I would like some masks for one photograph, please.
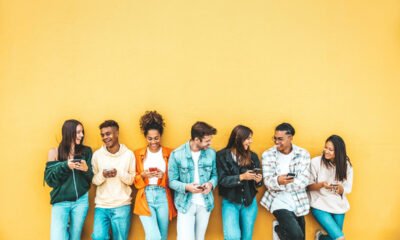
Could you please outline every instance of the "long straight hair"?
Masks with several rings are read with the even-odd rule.
[[[246,151],[243,146],[243,142],[251,135],[253,134],[252,130],[251,129],[247,127],[242,125],[238,125],[232,130],[228,143],[226,147],[228,149],[235,149],[236,153],[236,158],[239,166],[247,166],[251,165],[251,155],[250,146]]]
[[[77,120],[73,119],[70,119],[65,121],[62,127],[62,138],[61,142],[58,147],[58,160],[64,161],[63,160],[68,160],[71,151],[72,145],[73,143],[74,145],[74,155],[80,155],[82,152],[83,147],[83,143],[84,137],[78,145],[75,143],[76,137],[76,130],[78,125],[81,125],[83,129],[83,127],[82,123]]]
[[[336,135],[332,135],[325,141],[325,145],[328,141],[329,142],[333,143],[335,156],[332,162],[332,160],[325,159],[324,152],[322,155],[322,162],[327,168],[334,167],[336,168],[335,179],[338,181],[342,181],[347,179],[347,171],[348,163],[347,165],[348,162],[351,167],[351,163],[349,157],[347,156],[345,143],[344,141],[340,136]]]

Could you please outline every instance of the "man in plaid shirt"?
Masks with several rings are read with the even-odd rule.
[[[304,149],[292,144],[293,137],[295,133],[295,129],[288,123],[282,123],[275,128],[275,133],[273,139],[275,146],[269,149],[262,154],[262,163],[264,183],[267,189],[260,203],[263,206],[274,215],[276,219],[273,223],[273,239],[276,240],[305,240],[305,223],[304,216],[308,213],[310,208],[306,189],[309,182],[310,168],[310,154]]]

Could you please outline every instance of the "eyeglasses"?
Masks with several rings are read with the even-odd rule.
[[[275,142],[282,142],[286,140],[285,138],[281,137],[274,137],[276,136],[272,137],[272,141]]]

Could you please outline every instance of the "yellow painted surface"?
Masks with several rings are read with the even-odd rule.
[[[137,1],[133,0],[105,1],[0,0],[0,122],[1,170],[0,239],[48,239],[50,220],[49,187],[43,187],[43,173],[48,149],[58,144],[62,122],[67,118],[76,118],[83,122],[86,132],[86,143],[96,150],[102,145],[97,127],[105,119],[114,119],[121,124],[121,142],[133,149],[144,146],[144,139],[139,130],[139,117],[146,110],[156,109],[165,117],[167,126],[163,140],[165,146],[176,147],[188,139],[190,126],[197,120],[203,120],[215,126],[219,132],[214,141],[214,147],[220,150],[227,142],[229,133],[236,124],[245,124],[255,131],[253,149],[259,154],[272,145],[271,138],[274,126],[283,121],[291,122],[296,129],[295,143],[309,150],[313,157],[318,155],[326,138],[333,133],[343,136],[348,146],[348,151],[354,166],[354,179],[353,191],[349,198],[352,208],[346,216],[344,229],[347,239],[397,239],[400,234],[399,147],[398,143],[400,116],[399,104],[400,72],[400,2],[395,0],[369,1],[174,1]],[[253,239],[271,239],[272,215],[260,206]],[[207,231],[207,239],[223,239],[219,197]],[[91,208],[84,228],[84,239],[89,239],[92,230],[94,189],[90,193]],[[143,239],[143,231],[139,219],[135,215],[129,239]],[[312,216],[306,216],[307,239],[311,239],[318,226]],[[175,220],[170,227],[170,239],[176,237]],[[262,197],[263,188],[257,197]]]

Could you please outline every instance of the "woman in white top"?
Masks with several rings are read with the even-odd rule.
[[[147,146],[135,151],[136,163],[136,174],[134,182],[136,188],[138,189],[135,201],[134,209],[134,213],[139,215],[141,221],[144,228],[146,240],[166,240],[168,236],[168,229],[169,221],[176,216],[176,211],[174,207],[171,193],[168,184],[168,159],[171,153],[171,149],[161,146],[161,139],[165,124],[162,116],[155,111],[148,111],[140,118],[140,127],[147,141]]]
[[[322,156],[315,157],[311,161],[311,166],[310,185],[308,186],[311,210],[314,217],[327,233],[325,236],[320,229],[315,234],[315,240],[336,239],[345,240],[343,230],[342,232],[345,213],[351,208],[345,195],[350,193],[352,188],[353,174],[352,166],[346,152],[346,147],[342,137],[335,135],[331,135],[326,141]]]

